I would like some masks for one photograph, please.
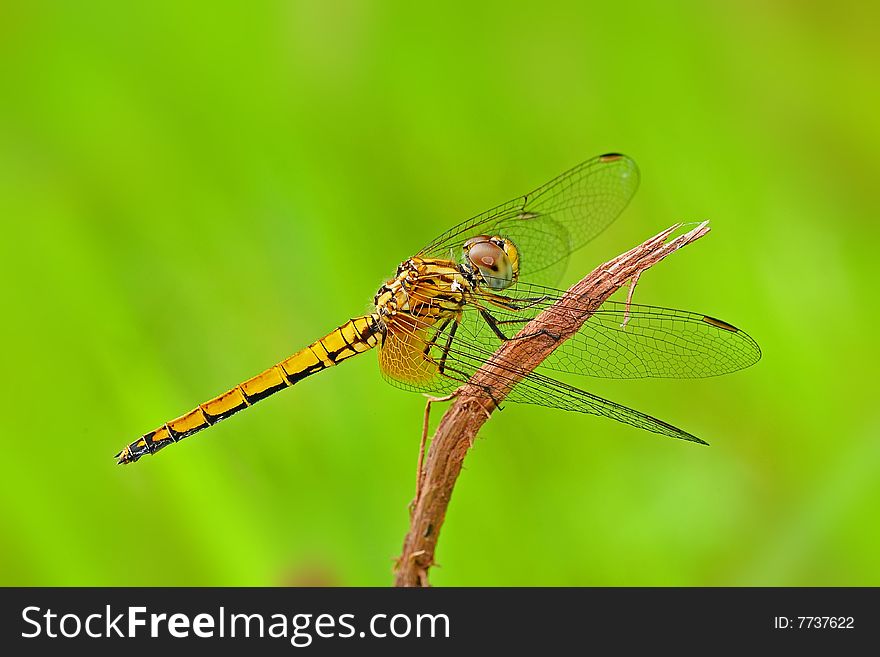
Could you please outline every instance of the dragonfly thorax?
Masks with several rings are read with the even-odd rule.
[[[465,302],[466,294],[474,288],[473,276],[460,265],[451,260],[414,257],[404,262],[399,266],[395,277],[381,286],[374,297],[377,312],[385,324],[401,312],[434,322],[440,317],[457,312]]]

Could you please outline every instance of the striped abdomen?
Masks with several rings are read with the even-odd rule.
[[[132,463],[147,454],[152,454],[166,446],[187,437],[232,415],[280,390],[288,387],[308,376],[376,346],[380,338],[381,328],[376,314],[352,319],[306,348],[226,392],[200,405],[188,413],[166,423],[157,429],[146,434],[123,449],[116,457],[119,464]]]

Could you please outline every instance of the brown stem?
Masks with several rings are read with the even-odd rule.
[[[673,252],[703,236],[710,230],[707,221],[668,242],[667,238],[682,225],[676,224],[640,245],[600,266],[568,290],[558,302],[541,313],[521,330],[518,336],[531,336],[526,339],[515,339],[504,342],[488,361],[459,390],[455,400],[443,416],[428,450],[419,495],[411,514],[410,525],[395,572],[395,586],[428,586],[428,570],[434,563],[435,550],[448,505],[465,456],[480,429],[494,409],[496,401],[501,402],[523,375],[534,370],[557,346],[577,332],[588,318],[618,289]],[[503,363],[516,363],[514,368]]]

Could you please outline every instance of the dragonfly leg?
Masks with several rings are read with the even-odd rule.
[[[503,342],[504,342],[510,339],[503,333],[499,327],[498,321],[487,311],[483,309],[480,309],[480,314],[498,338]]]
[[[440,358],[436,361],[438,365],[438,372],[443,375],[447,357],[451,349],[451,345],[458,327],[458,322],[455,322],[452,327],[442,348]],[[438,338],[453,319],[447,319],[440,327],[426,344],[423,354],[426,359],[434,360],[430,355],[431,348],[437,345]]]
[[[451,348],[452,341],[459,325],[457,321],[453,325],[442,351],[442,354],[439,363],[438,370],[443,375],[446,364],[447,357]]]
[[[501,331],[500,326],[503,324],[522,323],[526,320],[505,320],[499,321],[484,309],[480,309],[480,314],[498,338],[503,342],[515,339],[524,339],[536,337],[540,335],[546,335],[555,341],[559,340],[560,336],[551,332],[546,329],[541,329],[534,333],[526,335],[513,337],[508,337]]]
[[[423,468],[429,425],[431,403],[449,401],[455,398],[458,394],[458,389],[450,394],[440,397],[425,395],[427,399],[424,414],[422,431],[417,464],[417,475],[415,496],[408,506],[411,514],[420,497],[424,476],[424,472]]]
[[[424,356],[427,357],[429,354],[431,348],[436,345],[437,340],[446,328],[451,320],[451,318],[447,318],[437,329],[432,338],[427,342],[425,347],[423,351]],[[453,330],[454,333],[454,327]]]
[[[465,372],[454,368],[448,365],[447,358],[451,351],[452,344],[460,322],[455,321],[452,325],[446,340],[441,350],[441,354],[438,362],[438,373],[456,382],[460,385],[467,384],[470,378],[469,374]],[[439,398],[434,398],[427,395],[429,400],[426,409],[424,424],[424,431],[427,432],[427,424],[429,408],[432,401],[447,401],[458,394],[458,389],[449,395]],[[482,386],[483,390],[493,403],[497,409],[503,410],[501,405],[494,397],[490,388],[486,386]],[[490,323],[496,320],[486,313],[489,318]],[[509,339],[501,334],[498,336],[503,340]],[[432,339],[432,343],[436,343],[437,335]],[[459,376],[452,376],[450,373],[455,374]],[[490,413],[486,411],[488,417]],[[449,323],[447,321],[444,326]]]
[[[469,382],[470,376],[468,373],[446,366],[445,370],[443,374],[449,378],[460,383],[462,386],[467,385],[471,385]],[[495,408],[499,410],[504,410],[500,403],[493,394],[490,386],[484,385],[478,385],[474,384],[475,387],[480,388],[483,392],[492,402]],[[446,372],[452,372],[460,376],[462,378],[457,378],[450,375]],[[488,417],[491,413],[484,409]]]

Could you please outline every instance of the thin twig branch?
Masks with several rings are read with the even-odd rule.
[[[395,572],[395,586],[428,586],[428,570],[434,563],[435,550],[448,505],[465,456],[482,425],[487,421],[497,402],[501,402],[526,372],[531,372],[564,341],[574,335],[584,323],[615,291],[670,254],[709,232],[708,222],[704,222],[667,243],[666,239],[683,225],[676,224],[640,245],[600,266],[568,290],[560,300],[526,325],[516,337],[531,336],[525,339],[515,339],[504,342],[488,361],[459,390],[454,402],[446,411],[431,442],[421,479],[420,492],[411,513],[410,526]]]

